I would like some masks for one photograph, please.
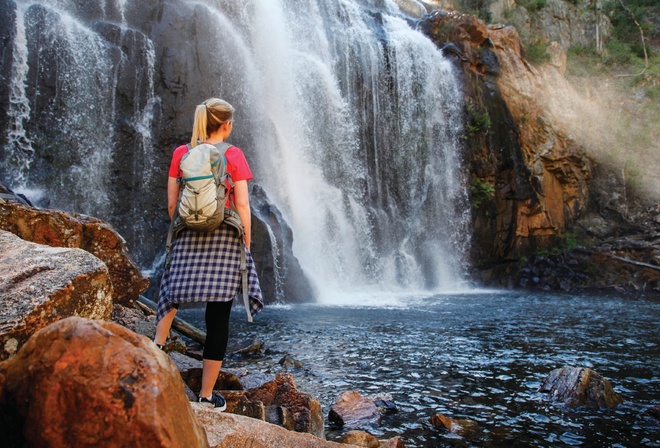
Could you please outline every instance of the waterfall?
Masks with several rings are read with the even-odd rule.
[[[324,300],[349,292],[454,289],[464,282],[469,214],[460,155],[462,95],[455,72],[439,51],[390,0],[278,0],[214,1],[173,0],[150,6],[136,0],[95,0],[83,6],[71,0],[17,0],[6,149],[0,176],[14,170],[12,188],[50,190],[52,207],[94,214],[113,223],[126,237],[144,267],[159,256],[158,241],[147,247],[155,232],[164,234],[164,175],[172,149],[188,137],[193,105],[210,95],[224,97],[237,108],[231,141],[244,149],[258,183],[281,213],[293,234],[293,252]],[[60,146],[50,157],[40,155],[41,150]],[[120,186],[115,185],[117,173],[127,172]]]

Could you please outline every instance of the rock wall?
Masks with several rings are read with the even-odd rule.
[[[562,76],[561,52],[557,51],[556,62],[540,69],[531,66],[522,55],[520,38],[513,27],[488,28],[474,17],[438,11],[423,21],[423,29],[455,63],[463,75],[463,87],[466,100],[466,138],[465,156],[470,167],[474,228],[472,255],[479,276],[486,280],[502,262],[533,254],[538,248],[549,248],[560,234],[570,227],[585,209],[588,199],[587,183],[591,175],[590,162],[581,147],[573,141],[559,123],[553,119],[546,105],[545,76]]]

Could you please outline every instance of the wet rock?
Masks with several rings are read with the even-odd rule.
[[[149,285],[149,280],[143,276],[141,271],[132,261],[125,241],[109,224],[92,217],[75,214],[69,214],[55,210],[43,210],[16,203],[0,203],[0,229],[13,233],[24,240],[53,247],[80,248],[96,256],[107,266],[114,291],[113,298],[115,302],[130,306]]]
[[[551,371],[539,388],[539,392],[548,393],[554,401],[562,402],[570,407],[585,407],[589,409],[614,408],[623,402],[622,398],[614,391],[610,382],[591,369],[575,367],[565,367]]]
[[[282,358],[277,362],[286,370],[288,370],[294,368],[301,368],[303,367],[303,363],[292,356],[288,354]]]
[[[473,435],[478,429],[478,425],[476,421],[461,419],[455,419],[447,417],[442,414],[436,414],[429,419],[429,422],[436,428],[446,430],[452,433],[467,437]]]
[[[656,405],[654,406],[649,408],[644,411],[643,415],[646,417],[655,421],[655,423],[660,424],[660,405]]]
[[[384,393],[380,393],[368,397],[377,407],[382,414],[387,415],[397,413],[398,409],[395,403],[391,394]]]
[[[349,391],[341,394],[329,412],[329,420],[335,425],[350,429],[372,424],[377,424],[380,420],[381,415],[378,408],[374,402],[355,391]]]
[[[380,445],[380,443],[376,437],[366,432],[362,431],[354,430],[349,431],[340,438],[339,443],[371,448],[378,448]]]
[[[0,360],[6,359],[14,354],[28,339],[35,332],[63,318],[74,316],[106,320],[110,318],[112,311],[112,288],[107,267],[96,257],[80,249],[55,248],[25,241],[11,233],[0,230]]]
[[[228,413],[219,413],[196,403],[191,404],[199,422],[206,430],[209,444],[215,448],[266,448],[275,447],[286,448],[290,447],[301,448],[347,448],[351,446],[328,441],[311,434],[303,434],[287,430],[281,427],[267,423],[261,420]]]
[[[149,340],[113,323],[70,317],[53,324],[35,333],[14,357],[0,364],[0,431],[5,447],[131,446],[150,447],[174,446],[208,447],[203,428],[198,423],[185,394],[179,373],[170,359]]]
[[[228,402],[228,411],[238,413],[244,413],[255,418],[273,418],[272,423],[289,425],[295,432],[306,432],[324,439],[324,418],[319,401],[310,395],[298,390],[292,375],[287,373],[276,374],[275,380],[241,393],[226,397]],[[230,409],[230,400],[237,403],[235,411]],[[293,422],[290,426],[288,422]]]
[[[228,350],[231,355],[248,356],[261,355],[263,351],[264,346],[264,342],[258,339],[247,341],[240,341],[236,343]]]
[[[392,438],[387,440],[380,444],[379,448],[405,448],[406,446],[402,440],[398,437],[394,437]]]

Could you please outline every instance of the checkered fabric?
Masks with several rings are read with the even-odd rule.
[[[240,269],[241,247],[245,243],[238,236],[237,230],[224,222],[218,229],[207,233],[197,232],[185,229],[180,232],[173,244],[169,269],[167,267],[161,280],[157,313],[157,321],[174,308],[174,304],[216,301],[229,301],[242,291],[242,279]],[[248,289],[250,307],[249,312],[253,317],[263,310],[263,299],[253,259],[248,249],[247,253]]]

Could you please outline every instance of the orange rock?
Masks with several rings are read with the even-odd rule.
[[[377,438],[367,432],[355,430],[349,431],[340,438],[339,443],[353,445],[370,448],[377,448],[381,445]]]
[[[208,447],[206,435],[196,419],[186,396],[181,378],[173,362],[149,340],[115,324],[70,317],[49,326],[34,334],[14,357],[0,364],[0,427],[4,436],[3,447],[30,447]]]
[[[0,230],[5,230],[15,234],[24,240],[55,247],[80,248],[94,255],[104,262],[108,268],[114,291],[114,300],[118,303],[130,305],[148,288],[149,280],[143,276],[139,268],[133,263],[124,240],[110,225],[98,219],[82,215],[68,214],[61,211],[37,209],[23,204],[6,202],[0,204]]]

